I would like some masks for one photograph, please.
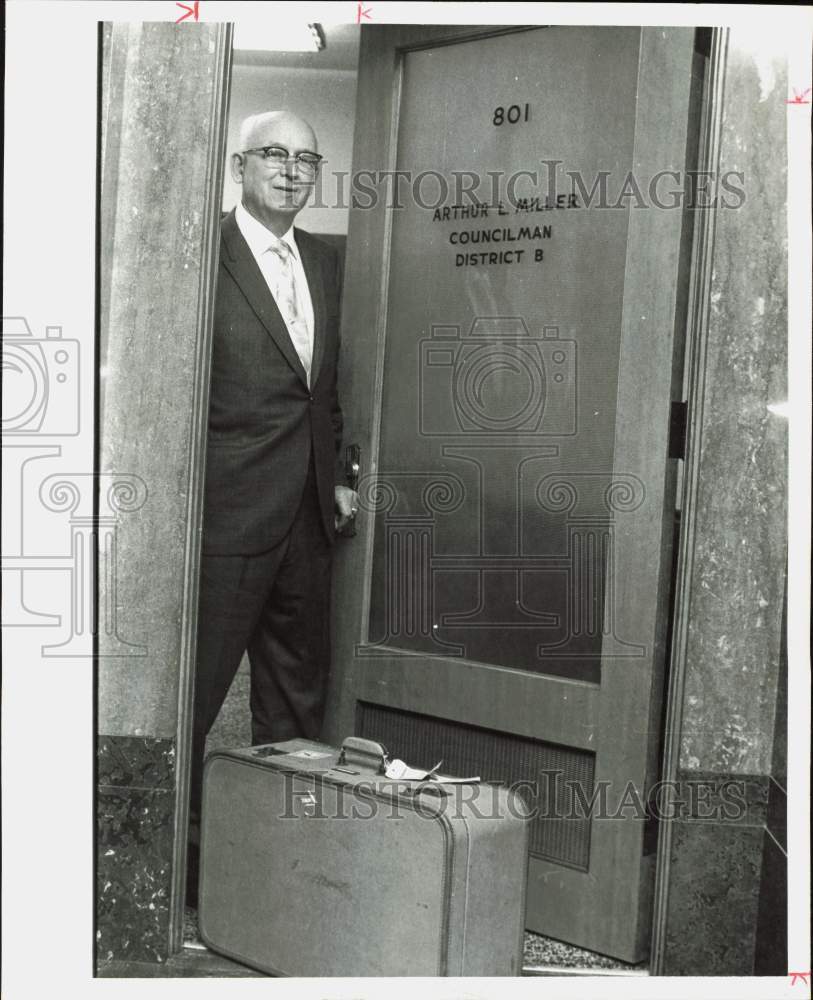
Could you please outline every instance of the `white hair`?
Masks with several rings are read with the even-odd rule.
[[[253,136],[258,129],[277,120],[292,119],[299,121],[313,132],[312,126],[291,112],[282,110],[258,113],[247,117],[241,124],[239,132],[239,152],[250,148],[253,141]]]

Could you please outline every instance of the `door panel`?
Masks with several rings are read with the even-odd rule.
[[[397,201],[390,181],[380,181],[374,204],[351,209],[343,321],[342,396],[349,440],[362,445],[361,508],[357,537],[339,552],[336,569],[334,682],[328,731],[334,741],[352,731],[384,741],[393,753],[409,761],[525,785],[533,810],[527,924],[532,929],[634,962],[646,956],[652,859],[643,856],[643,816],[635,807],[612,819],[584,813],[594,794],[612,816],[623,802],[643,801],[654,774],[670,555],[675,463],[667,458],[669,409],[680,351],[681,317],[676,315],[684,226],[681,210],[632,208],[636,194],[616,201],[632,169],[644,197],[652,174],[685,168],[693,45],[690,29],[552,28],[507,31],[374,27],[363,28],[354,169],[409,173]],[[608,170],[605,203],[590,203],[589,191]],[[574,188],[567,171],[578,172],[587,186]]]
[[[624,273],[628,212],[576,207],[580,199],[569,197],[570,180],[539,161],[556,159],[589,178],[609,163],[631,163],[639,31],[621,28],[590,34],[561,32],[556,50],[538,60],[550,28],[404,53],[396,170],[423,179],[414,193],[425,202],[393,212],[387,330],[377,482],[389,501],[377,517],[369,641],[590,681],[599,681],[606,533],[586,525],[603,517],[604,475],[586,479],[582,470],[611,470]],[[455,191],[455,174],[482,176],[475,205]],[[489,86],[467,87],[465,105],[454,94],[476,67],[488,74]],[[518,109],[520,121],[494,126],[495,108],[503,102]],[[578,510],[567,509],[561,491],[580,476]],[[578,589],[588,560],[587,578],[598,584],[590,594]],[[502,198],[488,179],[499,173],[505,176]],[[621,125],[609,134],[600,124],[615,116]],[[449,185],[448,198],[433,211],[443,192],[440,177]],[[585,109],[578,128],[573,127],[573,108]],[[559,80],[573,79],[562,101]]]

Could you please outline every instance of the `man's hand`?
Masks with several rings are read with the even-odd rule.
[[[336,532],[340,534],[345,533],[347,528],[354,520],[358,510],[359,500],[358,493],[347,486],[337,484],[334,488],[334,505],[335,513],[334,520]]]

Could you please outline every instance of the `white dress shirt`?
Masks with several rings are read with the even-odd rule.
[[[277,237],[246,210],[242,203],[237,203],[235,217],[238,226],[256,261],[272,295],[276,300],[283,266],[280,257],[271,248],[281,242],[286,243],[290,251],[290,258],[296,289],[297,301],[307,328],[311,356],[313,348],[314,317],[313,306],[304,270],[294,236],[293,224],[281,238]],[[285,311],[281,310],[286,322]]]

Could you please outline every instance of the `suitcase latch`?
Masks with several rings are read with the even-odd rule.
[[[304,817],[312,816],[316,813],[317,800],[312,791],[303,791],[301,792],[293,792],[294,796],[299,802],[301,809],[301,815]]]

